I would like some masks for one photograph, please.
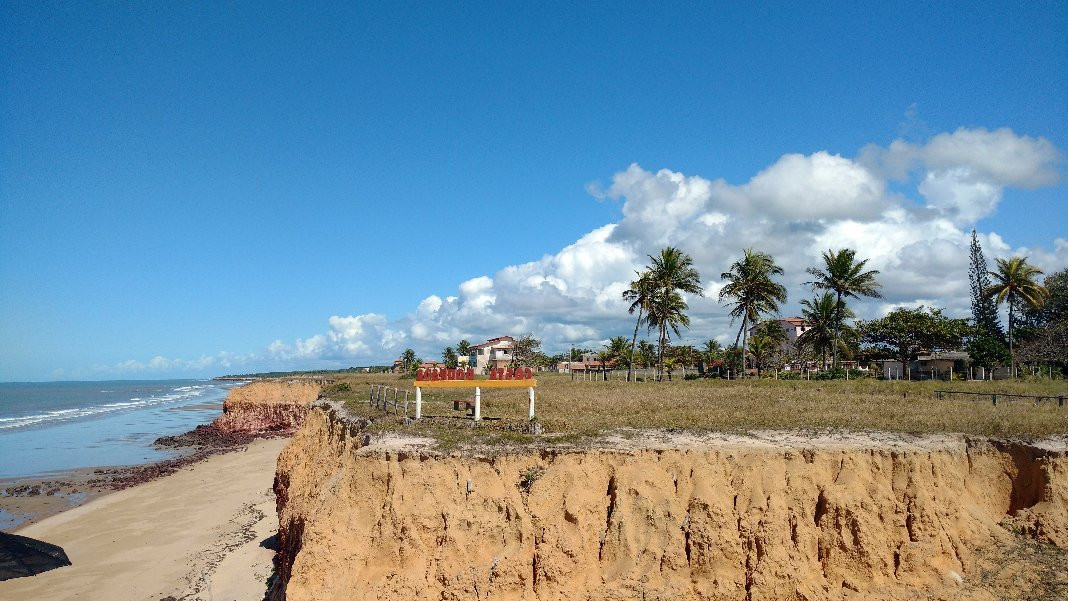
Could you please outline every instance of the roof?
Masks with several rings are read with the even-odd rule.
[[[492,346],[504,342],[514,342],[514,338],[510,336],[503,336],[501,337],[493,338],[479,344],[471,346],[471,348],[475,349],[488,346]]]
[[[970,355],[966,352],[956,351],[951,351],[949,352],[936,352],[925,355],[916,356],[918,361],[941,360],[965,360],[970,359]]]

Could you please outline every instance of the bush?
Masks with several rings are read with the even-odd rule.
[[[836,380],[841,379],[843,380],[847,378],[847,370],[841,367],[830,370],[811,374],[811,380]],[[850,369],[848,372],[848,379],[851,380],[863,379],[873,377],[872,372],[856,369]]]
[[[347,382],[339,382],[327,386],[323,388],[320,396],[324,396],[327,397],[341,393],[351,391],[351,385]]]
[[[531,467],[520,474],[520,480],[517,485],[520,490],[528,494],[533,485],[544,473],[544,469],[540,467]]]

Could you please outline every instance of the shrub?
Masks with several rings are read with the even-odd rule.
[[[544,469],[539,467],[531,467],[521,473],[520,481],[518,482],[517,487],[522,491],[528,493],[533,485],[544,473]]]

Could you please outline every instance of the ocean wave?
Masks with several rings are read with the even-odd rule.
[[[212,387],[208,386],[198,386],[190,387],[185,386],[173,389],[170,393],[146,397],[133,397],[127,400],[73,408],[61,409],[35,414],[10,417],[0,417],[0,431],[39,425],[64,422],[95,417],[115,412],[127,411],[189,400],[203,396]]]

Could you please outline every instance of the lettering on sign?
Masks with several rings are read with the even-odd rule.
[[[474,380],[474,374],[473,369],[469,368],[448,369],[444,368],[428,368],[418,370],[416,376],[416,381],[449,381]]]
[[[489,375],[489,380],[527,380],[532,379],[532,370],[529,368],[495,368],[490,370]]]
[[[475,380],[473,368],[446,369],[442,368],[417,369],[416,381],[452,381]],[[489,370],[489,380],[533,380],[532,368],[527,368],[494,368]]]

